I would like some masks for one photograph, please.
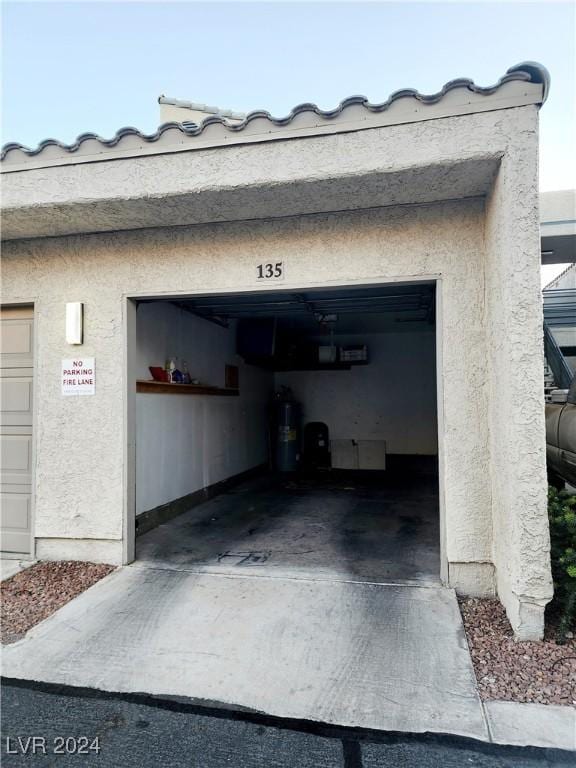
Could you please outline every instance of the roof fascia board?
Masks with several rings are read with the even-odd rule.
[[[191,151],[226,146],[313,137],[339,133],[346,133],[390,126],[412,123],[541,104],[544,94],[544,84],[525,81],[510,81],[501,85],[495,93],[487,95],[472,92],[466,87],[454,88],[435,104],[426,104],[411,96],[396,99],[385,111],[373,113],[356,104],[347,108],[338,116],[330,120],[319,116],[312,112],[304,112],[296,116],[287,126],[277,126],[264,118],[258,118],[236,133],[220,123],[208,126],[198,136],[187,136],[176,127],[170,128],[155,142],[132,136],[120,141],[131,146],[103,146],[96,139],[87,141],[72,153],[57,147],[48,147],[36,156],[25,156],[24,160],[15,157],[11,162],[9,155],[2,163],[1,173],[22,172],[35,169]],[[173,130],[176,140],[168,136]],[[95,153],[90,145],[99,148]]]
[[[546,222],[541,223],[541,233],[543,237],[564,236],[576,236],[576,220],[566,220],[568,221]]]

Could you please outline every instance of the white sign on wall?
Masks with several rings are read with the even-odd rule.
[[[72,359],[62,359],[62,366],[61,381],[62,391],[62,395],[68,396],[75,395],[91,395],[95,394],[95,359],[92,357],[79,357]]]

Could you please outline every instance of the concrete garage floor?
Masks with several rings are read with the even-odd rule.
[[[379,583],[439,583],[439,522],[437,477],[434,472],[404,461],[400,471],[381,473],[319,473],[307,476],[260,478],[243,484],[195,508],[137,539],[137,565],[210,573],[277,576],[282,578],[333,579]]]
[[[245,486],[210,502],[144,536],[139,543],[140,562],[114,572],[31,631],[25,639],[3,649],[4,676],[114,691],[178,697],[289,718],[376,729],[415,732],[448,732],[486,740],[487,732],[455,593],[433,583],[437,573],[436,526],[431,516],[437,505],[433,485],[416,482],[402,498],[392,486],[382,490],[357,482],[354,492],[334,484],[288,481],[284,491],[269,483]],[[414,585],[383,583],[397,577],[414,580]]]

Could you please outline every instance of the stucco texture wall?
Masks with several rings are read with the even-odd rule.
[[[286,264],[285,288],[440,276],[442,283],[443,426],[441,430],[445,457],[446,554],[449,561],[490,562],[492,553],[488,440],[486,345],[483,272],[483,200],[477,200],[270,221],[35,240],[7,243],[4,252],[4,294],[16,300],[35,291],[38,333],[37,386],[38,406],[36,508],[36,537],[63,537],[119,540],[122,534],[123,388],[125,362],[123,348],[123,296],[136,294],[149,295],[258,289],[255,267],[263,257]],[[85,302],[85,341],[82,354],[96,357],[96,393],[94,397],[62,398],[59,386],[60,359],[72,353],[64,338],[64,303],[72,300]]]
[[[487,202],[485,231],[486,317],[488,340],[489,409],[493,524],[493,557],[496,567],[497,589],[519,638],[530,639],[538,637],[542,631],[544,607],[552,595],[549,555],[549,533],[546,505],[547,486],[545,456],[543,386],[543,320],[540,278],[540,245],[537,165],[538,137],[536,127],[537,113],[533,113],[531,129],[513,135]]]
[[[527,464],[517,458],[529,449],[530,440],[540,441],[539,391],[536,385],[541,360],[537,341],[526,344],[526,333],[537,332],[537,310],[532,310],[534,275],[538,268],[527,261],[535,254],[533,227],[526,227],[527,242],[516,245],[505,298],[514,304],[511,346],[498,332],[507,315],[488,294],[497,288],[498,274],[508,244],[485,232],[484,199],[476,199],[273,220],[8,242],[4,248],[4,300],[36,299],[38,338],[37,377],[38,410],[36,496],[36,536],[108,541],[110,556],[116,556],[122,533],[123,496],[122,473],[123,457],[124,297],[132,295],[188,294],[259,289],[255,267],[263,259],[286,262],[285,288],[438,277],[440,281],[441,364],[439,432],[444,509],[443,555],[450,565],[449,580],[464,591],[491,591],[494,566],[503,563],[500,546],[493,548],[493,516],[498,520],[497,535],[507,537],[502,546],[516,548],[515,536],[500,519],[509,515],[510,505],[505,489],[508,471],[517,484],[513,492],[529,505],[536,520],[535,534],[520,535],[514,574],[524,568],[523,585],[516,576],[499,580],[503,588],[546,597],[547,570],[543,489],[543,441],[534,448]],[[64,304],[68,301],[85,301],[85,342],[82,354],[96,357],[96,393],[94,397],[62,398],[59,388],[60,359],[71,355],[64,339]],[[527,378],[520,369],[509,371],[507,347],[513,349],[516,363],[527,364]],[[502,387],[496,383],[503,370],[514,386],[501,400]],[[530,535],[541,559],[534,568],[526,548]],[[503,435],[511,416],[515,427],[507,439]],[[492,261],[486,259],[488,237],[492,237]],[[516,438],[515,455],[505,452]],[[521,320],[527,316],[529,324],[522,330]]]

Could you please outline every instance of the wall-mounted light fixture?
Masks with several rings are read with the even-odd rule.
[[[73,345],[79,345],[83,344],[83,303],[79,302],[70,302],[66,304],[66,343]]]

